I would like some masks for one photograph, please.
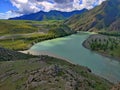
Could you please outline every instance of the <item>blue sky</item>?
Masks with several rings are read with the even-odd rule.
[[[40,11],[40,10],[45,11],[56,10],[69,12],[70,11],[76,10],[80,10],[84,8],[90,9],[100,4],[104,1],[106,0],[0,0],[0,19],[7,19],[11,17],[14,17],[26,14],[34,13]]]
[[[2,13],[12,10],[17,10],[17,8],[11,4],[13,3],[10,2],[10,0],[0,0],[0,13]]]

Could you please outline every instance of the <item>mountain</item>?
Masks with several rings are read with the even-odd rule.
[[[84,10],[78,10],[70,12],[63,12],[54,10],[47,12],[42,11],[35,13],[34,13],[27,15],[19,16],[21,17],[10,18],[10,20],[37,20],[41,21],[44,20],[63,20],[68,18],[74,15],[83,13],[84,12],[88,10],[86,9],[82,9]]]
[[[95,8],[80,15],[76,15],[65,21],[65,24],[68,24],[72,29],[76,30],[91,31],[105,30],[112,31],[120,31],[120,0],[106,0],[108,1],[104,1],[100,6],[95,7]]]

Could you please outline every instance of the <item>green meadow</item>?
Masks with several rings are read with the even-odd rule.
[[[41,41],[55,38],[68,35],[74,33],[67,25],[62,24],[62,21],[51,20],[49,21],[33,21],[17,20],[0,20],[0,46],[2,46],[2,47],[14,50],[24,50],[29,48],[34,44]]]

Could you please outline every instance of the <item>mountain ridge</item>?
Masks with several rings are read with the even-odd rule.
[[[9,20],[36,20],[40,21],[45,20],[63,20],[68,18],[74,15],[83,13],[83,12],[87,11],[87,9],[83,9],[81,10],[77,10],[70,12],[65,12],[54,10],[52,10],[48,12],[40,11],[39,12],[26,15],[21,16],[19,17],[9,18]]]
[[[67,24],[73,29],[77,31],[97,31],[101,30],[105,29],[103,30],[114,31],[120,31],[120,27],[118,26],[119,24],[117,23],[120,23],[116,20],[120,19],[120,0],[106,0],[108,1],[104,1],[101,5],[94,8],[93,9],[86,12],[80,15],[76,15],[65,21],[65,24]],[[115,23],[115,24],[117,26],[111,25]]]

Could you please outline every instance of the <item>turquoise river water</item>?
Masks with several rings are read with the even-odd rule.
[[[83,41],[87,39],[88,38],[90,34],[84,34],[86,33],[82,34],[84,33],[80,34],[75,34],[70,36],[54,39],[41,42],[36,44],[29,49],[32,53],[37,52],[46,52],[54,54],[64,58],[70,60],[70,62],[84,66],[86,66],[91,69],[93,73],[102,77],[110,81],[115,83],[120,82],[120,62],[117,61],[100,55],[87,49],[82,46]]]

